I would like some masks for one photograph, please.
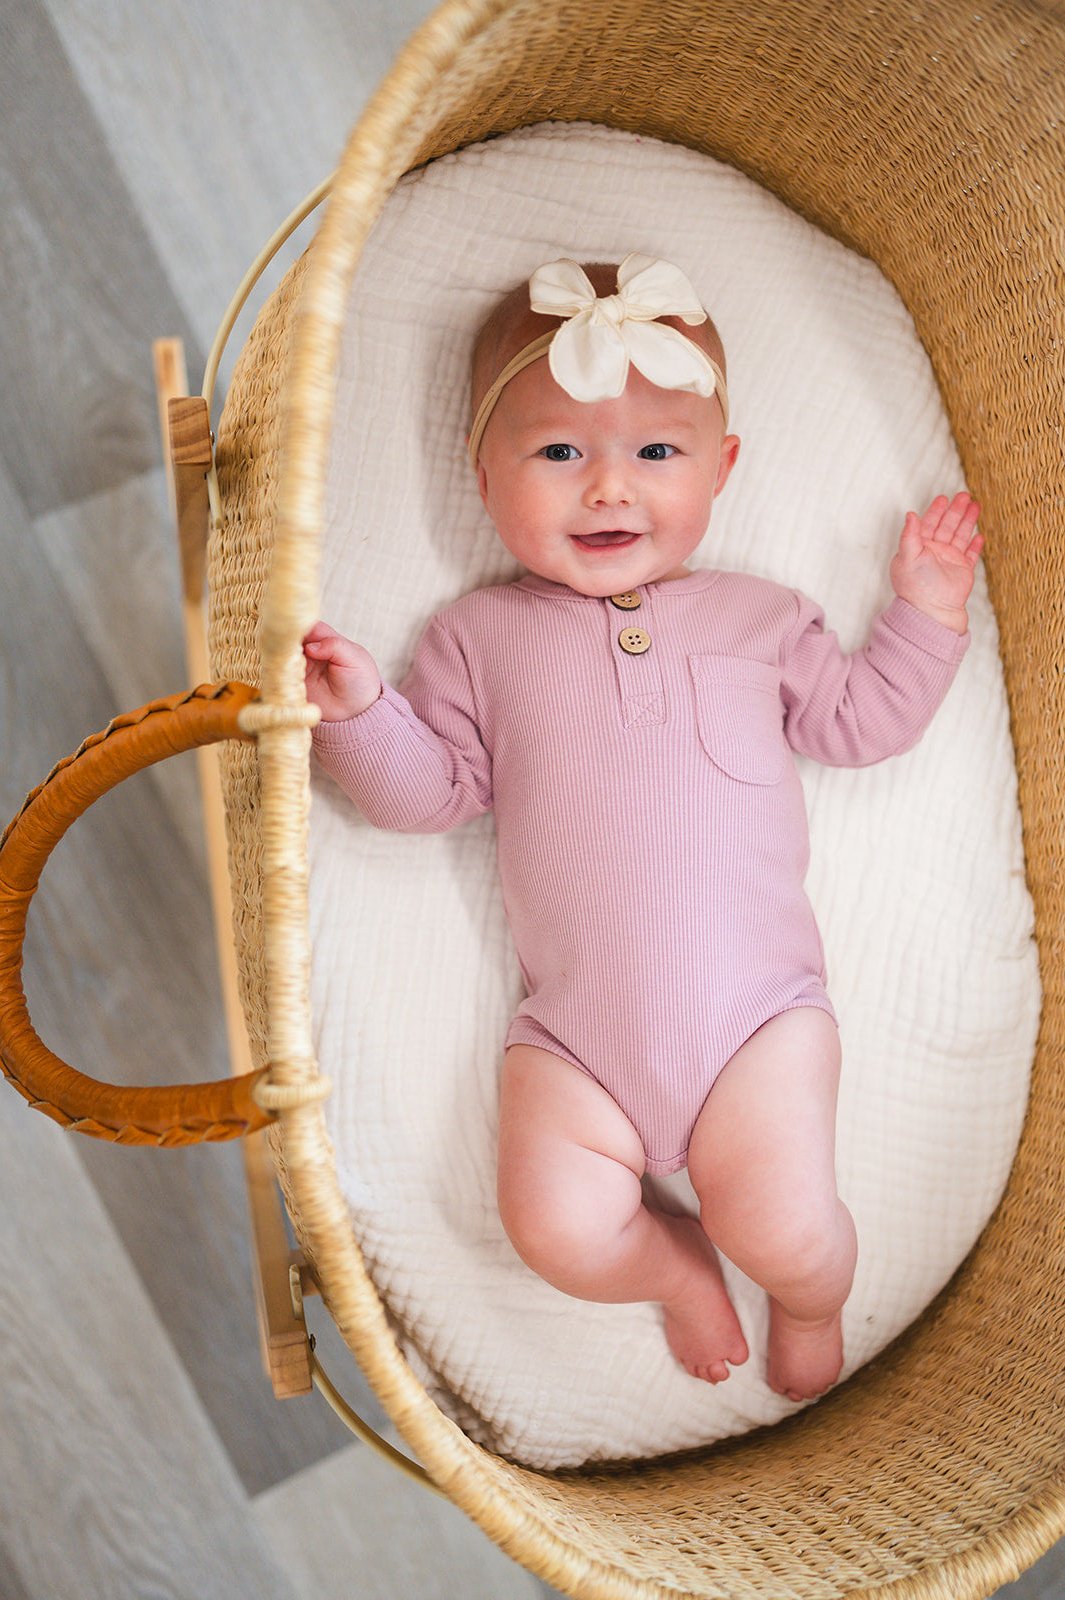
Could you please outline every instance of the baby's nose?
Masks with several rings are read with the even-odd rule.
[[[631,504],[633,497],[631,480],[622,463],[611,458],[602,458],[594,463],[588,477],[586,496],[589,503],[606,505]]]

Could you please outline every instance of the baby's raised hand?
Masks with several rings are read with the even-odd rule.
[[[382,681],[374,660],[365,648],[342,635],[322,621],[317,621],[302,640],[306,663],[305,678],[307,698],[320,708],[323,721],[338,721],[353,717],[369,707],[381,694]]]
[[[933,501],[923,516],[908,512],[897,552],[891,563],[890,576],[896,595],[963,633],[967,626],[965,606],[973,585],[976,564],[984,541],[974,528],[981,508],[964,490],[950,501],[942,494]]]

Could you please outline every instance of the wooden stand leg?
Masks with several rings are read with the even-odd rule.
[[[192,684],[210,679],[204,606],[204,585],[209,517],[207,478],[214,448],[204,399],[189,396],[183,345],[177,338],[155,341],[153,355],[164,456],[181,557],[186,656]],[[312,1390],[310,1352],[305,1323],[294,1307],[289,1280],[290,1265],[304,1266],[302,1255],[290,1248],[266,1130],[242,1141],[252,1234],[255,1291],[263,1366],[279,1399]],[[211,897],[231,1070],[236,1075],[252,1071],[251,1055],[239,995],[236,957],[231,934],[231,904],[225,840],[224,809],[216,748],[210,747],[197,751]]]

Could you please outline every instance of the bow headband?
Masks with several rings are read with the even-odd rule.
[[[481,401],[467,445],[474,466],[487,422],[504,387],[523,369],[546,353],[553,379],[573,398],[587,403],[622,395],[631,364],[658,387],[695,393],[708,398],[717,393],[727,429],[728,411],[724,374],[703,350],[677,330],[656,319],[675,315],[691,326],[708,320],[687,277],[673,264],[644,255],[629,254],[619,266],[616,295],[598,297],[584,270],[574,261],[563,259],[537,268],[529,282],[531,310],[564,318],[561,324],[523,348],[502,370]]]

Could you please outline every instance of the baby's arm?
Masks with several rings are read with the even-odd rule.
[[[458,643],[441,623],[433,618],[418,643],[413,664],[400,692],[383,682],[368,651],[319,622],[305,638],[307,696],[320,706],[324,717],[311,736],[316,757],[374,826],[403,832],[440,832],[491,809],[491,759],[480,737],[469,670]]]
[[[828,765],[865,766],[908,750],[918,742],[946,694],[970,643],[966,609],[982,539],[973,532],[979,509],[966,493],[949,502],[940,496],[921,518],[910,512],[890,571],[897,598],[876,618],[866,647],[852,656],[844,655],[834,632],[825,632],[822,609],[796,590],[797,618],[781,649],[781,691],[785,706],[785,733],[791,747]]]

